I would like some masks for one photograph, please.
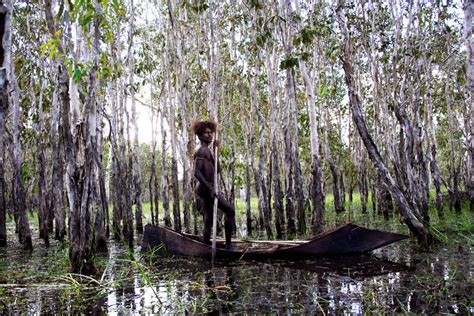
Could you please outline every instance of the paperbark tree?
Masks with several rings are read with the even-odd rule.
[[[5,49],[9,49],[8,44],[9,31],[7,28],[11,25],[7,23],[7,16],[12,14],[11,13],[3,0],[0,4],[0,247],[5,247],[7,244],[6,217],[7,213],[5,195],[6,190],[5,183],[5,174],[4,161],[5,157],[4,142],[4,135],[7,113],[9,104],[8,95],[7,65],[5,58]],[[7,47],[5,47],[5,42],[7,42]]]
[[[66,215],[64,203],[64,169],[62,143],[59,130],[59,124],[62,113],[60,113],[60,106],[58,98],[57,87],[56,88],[52,98],[51,121],[50,133],[51,143],[51,159],[52,163],[51,165],[52,173],[51,178],[52,196],[51,205],[54,214],[55,228],[55,239],[62,241],[66,235]]]
[[[128,58],[130,95],[131,101],[131,119],[134,130],[134,135],[132,157],[132,166],[133,188],[134,195],[133,200],[136,207],[135,214],[136,229],[139,233],[143,232],[142,197],[142,186],[140,162],[139,135],[139,131],[137,119],[137,114],[135,92],[136,88],[134,79],[135,65],[133,48],[135,25],[134,27],[135,13],[135,7],[133,1],[130,1],[129,40],[129,49]]]
[[[339,0],[337,10],[339,26],[343,35],[343,41],[344,53],[342,60],[345,77],[345,81],[347,86],[349,97],[352,117],[368,153],[377,170],[383,178],[385,182],[395,199],[399,210],[400,214],[412,233],[418,238],[419,242],[426,245],[432,243],[434,239],[429,230],[420,222],[411,208],[405,196],[393,179],[388,169],[385,165],[379,152],[369,132],[362,113],[360,97],[356,91],[352,67],[352,51],[351,38],[349,34],[348,28],[343,11],[344,2]]]
[[[45,89],[45,83],[43,80],[41,87],[38,103],[38,116],[37,131],[40,136],[38,144],[38,200],[38,220],[40,232],[40,236],[44,241],[46,247],[49,247],[49,230],[48,225],[49,223],[47,205],[46,170],[45,143],[44,139],[46,135],[45,130],[45,125],[43,96],[43,92]],[[31,94],[33,103],[36,103],[36,97],[34,92]]]
[[[93,273],[95,269],[92,260],[90,246],[85,239],[86,233],[83,229],[89,228],[88,233],[91,227],[82,221],[89,217],[88,206],[88,195],[89,185],[88,180],[80,177],[81,170],[84,166],[84,159],[85,155],[83,139],[84,135],[80,129],[76,130],[77,126],[71,127],[70,112],[70,97],[68,91],[68,84],[69,80],[64,58],[65,51],[60,40],[58,43],[58,50],[62,56],[59,59],[57,63],[58,71],[58,79],[59,99],[63,110],[61,119],[63,140],[66,154],[66,163],[67,167],[66,176],[66,184],[69,204],[70,216],[70,258],[72,271],[88,274]],[[51,2],[46,0],[45,5],[45,13],[48,29],[52,37],[56,36],[57,32],[57,27],[52,13]]]
[[[308,110],[310,121],[311,149],[311,163],[310,196],[313,210],[312,221],[312,232],[317,233],[322,232],[323,229],[325,212],[324,193],[322,189],[322,173],[320,163],[321,159],[319,149],[320,144],[319,141],[318,124],[315,107],[316,106],[314,94],[315,89],[313,83],[315,78],[311,78],[306,66],[305,60],[300,59],[299,63],[305,87],[307,108]],[[313,62],[316,62],[316,52],[313,55]]]
[[[4,28],[2,41],[4,53],[4,59],[2,65],[6,70],[6,77],[10,94],[10,99],[12,119],[12,136],[13,140],[11,154],[11,158],[14,172],[13,179],[14,205],[17,228],[19,235],[19,240],[26,249],[32,249],[32,238],[28,218],[26,212],[26,199],[21,167],[22,163],[21,150],[21,146],[19,138],[20,108],[20,92],[15,73],[15,69],[11,57],[12,53],[11,30],[11,21],[13,9],[13,1],[10,0],[3,3],[4,7]]]
[[[285,87],[288,105],[289,117],[291,120],[291,126],[292,132],[288,133],[292,135],[291,144],[292,157],[293,161],[292,165],[294,177],[294,185],[296,208],[296,215],[298,227],[305,228],[306,226],[304,203],[303,181],[301,173],[300,148],[298,121],[297,103],[296,98],[296,93],[295,70],[291,67],[286,67],[286,78]],[[292,59],[293,49],[294,23],[295,17],[293,11],[292,4],[289,0],[282,9],[286,18],[286,23],[285,32],[282,31],[282,37],[283,47],[285,51],[285,56],[286,60]],[[293,216],[288,216],[288,231],[291,235],[296,233],[296,226],[294,218],[294,214]],[[287,208],[287,212],[293,213],[294,211]],[[303,233],[303,231],[298,232]]]
[[[474,0],[464,0],[464,14],[465,18],[464,23],[464,31],[465,43],[467,54],[466,53],[467,61],[467,79],[468,91],[470,95],[468,99],[470,106],[469,113],[470,111],[469,130],[467,132],[469,136],[468,155],[468,175],[469,183],[467,184],[469,195],[471,213],[474,209],[474,40],[472,27],[474,15]]]
[[[276,239],[282,239],[284,234],[285,226],[283,199],[283,193],[281,188],[280,173],[280,159],[279,152],[280,152],[277,141],[277,132],[279,129],[279,111],[277,101],[277,89],[276,66],[277,58],[276,60],[275,48],[267,48],[267,54],[265,62],[267,74],[268,86],[268,91],[270,106],[270,138],[271,154],[270,152],[271,165],[272,181],[271,188],[272,192],[273,208],[275,215]]]
[[[171,220],[169,204],[169,177],[168,168],[167,145],[167,141],[166,135],[167,137],[166,131],[164,127],[164,111],[166,111],[166,104],[165,108],[161,110],[160,117],[161,133],[163,138],[162,142],[162,146],[161,155],[162,153],[161,162],[161,170],[162,178],[161,185],[163,201],[162,201],[164,212],[164,218],[165,226],[171,227]]]

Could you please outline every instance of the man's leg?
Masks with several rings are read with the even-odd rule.
[[[210,237],[211,239],[211,234],[213,218],[213,200],[209,199],[202,198],[202,204],[204,216],[203,227],[203,237],[204,243],[209,244],[211,244]]]
[[[218,199],[218,208],[222,210],[225,213],[226,217],[224,225],[225,233],[226,246],[230,246],[231,244],[232,232],[235,221],[235,211],[231,204],[225,200],[222,194],[219,194]]]

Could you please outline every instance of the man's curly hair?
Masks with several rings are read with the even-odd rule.
[[[203,134],[206,128],[210,128],[213,133],[216,131],[217,126],[216,122],[215,122],[211,120],[206,120],[204,121],[193,121],[192,126],[192,128],[195,134],[199,136]]]

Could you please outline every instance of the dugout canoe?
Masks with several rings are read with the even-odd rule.
[[[317,257],[362,254],[398,241],[408,238],[408,236],[400,234],[371,229],[349,223],[328,231],[306,241],[295,241],[291,240],[271,241],[234,240],[232,249],[228,250],[223,247],[222,240],[219,240],[216,250],[216,259],[286,259],[294,260],[312,257]],[[151,225],[146,225],[143,235],[142,250],[159,252],[163,254],[207,258],[212,258],[212,247],[202,242],[202,237],[179,233],[168,228]]]
[[[227,250],[223,247],[222,240],[219,240],[216,250],[216,259],[276,259],[295,260],[313,257],[317,257],[362,254],[398,241],[408,238],[408,236],[401,234],[365,228],[354,224],[350,223],[325,232],[305,241],[265,241],[233,240],[232,249]],[[162,254],[184,256],[211,258],[212,254],[211,246],[202,242],[202,238],[198,236],[183,234],[170,229],[149,224],[145,226],[145,230],[143,236],[142,251],[154,251]]]

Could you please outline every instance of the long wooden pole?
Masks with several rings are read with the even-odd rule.
[[[214,188],[215,192],[213,212],[213,219],[212,242],[212,261],[214,261],[216,250],[216,245],[217,225],[217,221],[218,199],[218,146],[214,146]],[[218,130],[217,119],[216,121],[216,129],[214,143],[218,138]]]

